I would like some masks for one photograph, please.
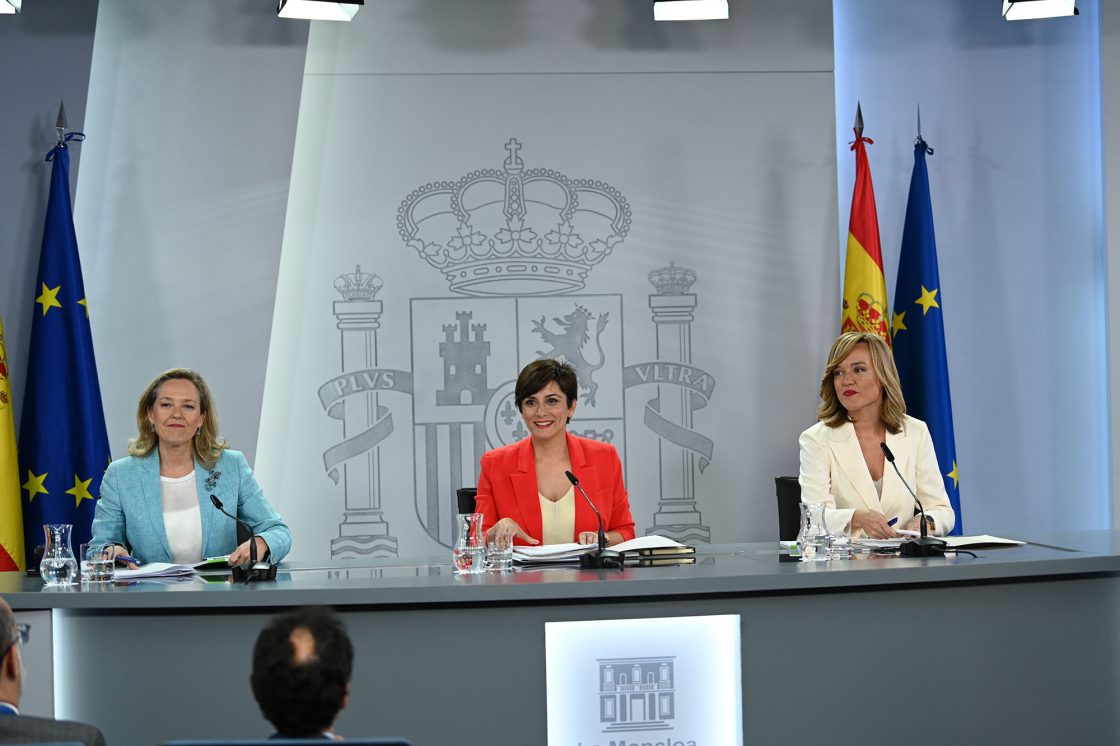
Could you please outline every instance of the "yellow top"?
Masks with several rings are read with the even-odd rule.
[[[569,543],[573,541],[575,520],[575,499],[573,486],[557,501],[551,501],[538,493],[540,503],[542,523],[542,544],[552,544]]]

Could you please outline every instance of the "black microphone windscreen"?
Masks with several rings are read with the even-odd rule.
[[[893,454],[885,442],[881,442],[880,446],[883,453],[888,462],[894,463],[895,459]]]
[[[578,480],[574,474],[570,471],[565,471],[565,474],[569,481],[575,486],[579,484]]]
[[[220,500],[215,495],[211,494],[209,497],[213,504],[218,510],[223,511],[224,507]]]

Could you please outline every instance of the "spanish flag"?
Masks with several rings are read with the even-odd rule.
[[[24,540],[15,428],[12,410],[12,397],[6,355],[2,320],[0,320],[0,571],[24,570]]]
[[[865,331],[876,333],[890,345],[891,339],[886,288],[872,180],[865,145],[874,142],[862,136],[863,128],[862,115],[857,103],[855,135],[851,148],[856,154],[856,175],[853,193],[847,245],[842,314],[842,332]]]

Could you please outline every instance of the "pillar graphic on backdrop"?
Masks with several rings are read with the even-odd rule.
[[[332,480],[342,485],[345,497],[343,518],[330,548],[332,558],[388,557],[397,555],[397,538],[392,535],[382,507],[382,467],[379,443],[393,431],[392,416],[380,399],[383,392],[395,390],[409,392],[412,377],[406,372],[378,368],[378,333],[384,304],[375,297],[384,282],[375,274],[363,273],[358,265],[353,274],[338,276],[334,287],[344,298],[332,304],[340,335],[342,374],[320,387],[319,398],[329,416],[341,421],[344,440],[324,453],[324,466]]]
[[[696,493],[697,468],[702,472],[712,458],[712,441],[693,430],[693,413],[707,403],[714,382],[708,374],[692,366],[692,347],[691,334],[697,298],[690,290],[696,279],[695,271],[671,263],[652,271],[647,275],[657,292],[648,297],[656,332],[658,363],[653,370],[658,392],[656,398],[647,404],[645,422],[659,436],[660,498],[653,525],[646,533],[666,536],[685,543],[710,542],[710,528],[702,524]]]

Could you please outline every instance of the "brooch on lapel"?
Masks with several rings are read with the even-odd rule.
[[[205,486],[206,490],[212,492],[221,476],[221,471],[208,471],[209,475],[205,481]]]

